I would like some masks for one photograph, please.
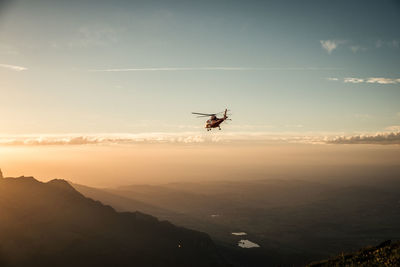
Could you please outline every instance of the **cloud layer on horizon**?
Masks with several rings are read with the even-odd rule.
[[[181,133],[152,133],[130,134],[108,134],[86,135],[73,134],[69,135],[54,135],[4,136],[0,136],[0,146],[40,146],[63,145],[101,145],[124,144],[183,144],[214,143],[271,142],[298,143],[322,143],[327,139],[323,136],[306,135],[308,134],[284,133],[279,134],[268,132],[240,132],[220,133],[214,134],[194,132],[183,132]]]
[[[390,145],[397,144],[395,145],[400,145],[400,132],[394,133],[396,132],[391,132],[389,133],[380,133],[373,135],[361,135],[351,136],[345,137],[347,136],[338,137],[332,140],[327,141],[328,144],[375,144]]]
[[[365,134],[345,136],[346,135],[339,136],[329,133],[314,134],[310,133],[289,133],[247,132],[237,132],[212,134],[195,132],[175,133],[153,133],[131,134],[113,134],[81,135],[77,134],[65,135],[11,136],[0,136],[0,146],[45,146],[86,145],[118,145],[141,144],[188,144],[227,143],[231,144],[238,143],[265,143],[319,144],[400,144],[400,132],[393,127],[387,128],[388,132],[373,134]]]

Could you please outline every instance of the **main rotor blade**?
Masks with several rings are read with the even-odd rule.
[[[197,116],[196,118],[209,117],[211,117],[207,115],[203,115],[201,116]]]
[[[192,112],[192,114],[198,115],[211,116],[217,115],[215,114],[208,114],[202,113]]]

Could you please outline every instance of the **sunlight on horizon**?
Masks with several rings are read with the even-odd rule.
[[[34,176],[38,179],[44,181],[56,178],[60,178],[81,184],[100,187],[133,184],[157,184],[175,182],[186,182],[228,180],[244,180],[274,178],[311,178],[321,175],[323,180],[325,176],[338,175],[343,172],[360,172],[371,169],[375,172],[387,168],[398,167],[400,162],[400,151],[397,146],[369,145],[318,145],[296,144],[222,144],[138,144],[116,145],[36,146],[0,146],[0,166],[5,176]]]

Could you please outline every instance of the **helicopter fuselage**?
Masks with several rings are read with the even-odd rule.
[[[217,128],[217,127],[219,128],[221,123],[226,119],[223,118],[214,118],[207,120],[205,128],[208,130],[211,130],[211,128]]]

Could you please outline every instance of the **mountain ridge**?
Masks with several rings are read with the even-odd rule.
[[[207,234],[200,232],[176,226],[166,221],[160,221],[155,217],[139,212],[116,212],[112,207],[104,205],[100,202],[86,197],[76,190],[65,180],[56,179],[45,183],[38,181],[32,177],[3,178],[0,183],[0,213],[4,215],[0,223],[0,261],[5,266],[30,266],[34,265],[43,266],[94,266],[99,265],[122,266],[130,265],[151,266],[226,266],[225,262],[218,252],[216,246]]]

